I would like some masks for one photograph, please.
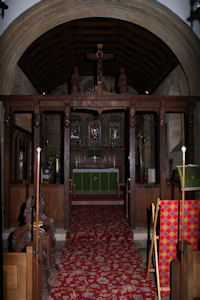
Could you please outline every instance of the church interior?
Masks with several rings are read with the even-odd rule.
[[[178,299],[185,300],[200,299],[200,192],[200,88],[199,83],[200,67],[199,57],[200,41],[190,27],[163,5],[152,0],[147,5],[144,0],[134,2],[101,0],[96,3],[92,1],[52,1],[46,0],[34,5],[14,20],[0,37],[0,79],[1,167],[2,265],[3,291],[5,299]]]

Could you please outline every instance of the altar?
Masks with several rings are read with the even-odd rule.
[[[77,192],[116,192],[117,190],[117,186],[119,179],[119,169],[115,168],[108,168],[106,169],[73,169],[73,182],[75,183]]]

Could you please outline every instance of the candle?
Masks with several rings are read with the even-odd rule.
[[[60,159],[56,158],[56,173],[60,172],[59,171],[59,160]]]

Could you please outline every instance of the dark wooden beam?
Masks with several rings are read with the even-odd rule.
[[[135,131],[136,115],[135,117],[136,111],[135,106],[132,102],[132,104],[130,108],[130,117],[129,115],[130,120],[129,127],[130,125],[129,143],[130,147],[129,160],[130,166],[129,164],[130,172],[130,218],[129,220],[130,224],[130,228],[133,229],[135,228],[136,220],[135,221],[136,205],[136,196],[135,198],[136,190],[135,179],[136,175],[135,158]]]
[[[160,197],[161,199],[165,199],[166,195],[166,126],[165,109],[165,105],[166,105],[165,101],[161,101],[160,106],[160,110],[159,121],[160,119],[159,126],[159,146],[160,170]]]
[[[11,116],[10,107],[8,103],[5,103],[5,107],[4,128],[4,159],[3,172],[4,170],[3,177],[3,187],[4,197],[3,201],[4,205],[3,209],[4,215],[4,224],[6,228],[10,228],[10,185],[11,163],[11,152],[10,154],[11,148]]]
[[[34,159],[34,172],[33,179],[34,177],[33,188],[33,196],[35,200],[36,198],[36,193],[37,175],[37,161],[36,156],[37,158],[38,153],[36,149],[38,148],[36,147],[40,147],[40,130],[41,122],[40,107],[39,102],[36,102],[34,106],[34,139],[33,143]]]
[[[70,105],[67,103],[65,103],[64,108],[64,203],[63,201],[64,207],[63,206],[64,212],[64,227],[68,230],[70,229],[71,219],[71,206],[69,194],[70,187],[69,183],[70,179]]]

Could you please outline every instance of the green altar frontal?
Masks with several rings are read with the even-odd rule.
[[[76,191],[85,192],[116,192],[117,190],[117,186],[119,175],[119,169],[110,168],[108,169],[73,169],[73,181],[76,185]]]

